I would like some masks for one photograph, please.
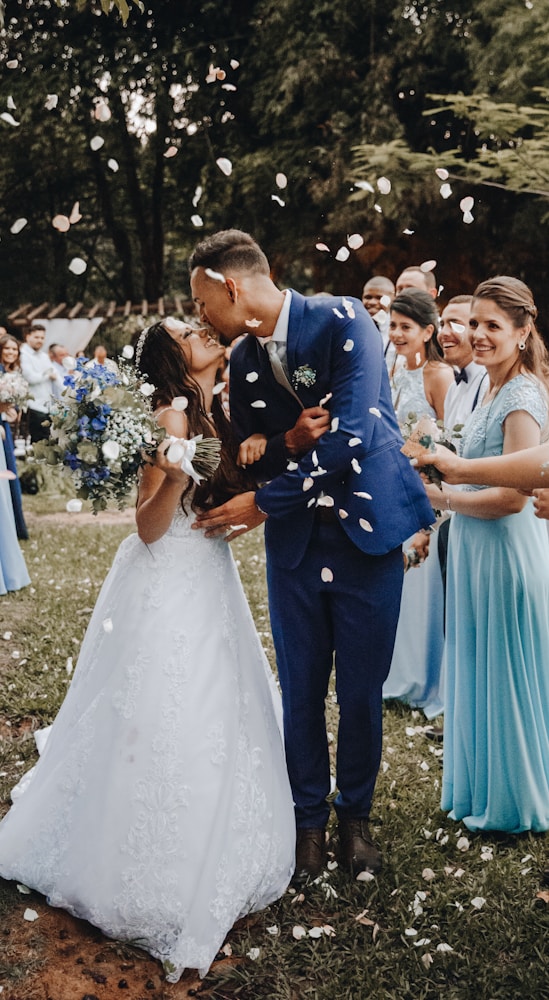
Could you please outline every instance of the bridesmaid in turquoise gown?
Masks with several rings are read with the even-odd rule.
[[[448,558],[446,638],[446,697],[442,807],[473,831],[494,830],[513,832],[549,830],[549,546],[546,525],[535,517],[531,498],[508,488],[478,486],[455,492],[437,490],[438,502],[457,511],[451,521]],[[463,454],[466,459],[499,455],[538,445],[548,417],[547,355],[535,326],[536,311],[529,288],[517,279],[504,276],[481,283],[475,292],[470,321],[476,362],[486,365],[491,382],[484,402],[468,419],[463,436]],[[426,487],[433,502],[436,487]]]
[[[9,483],[8,479],[0,477],[0,595],[23,588],[28,585],[30,581],[23,555],[18,541]],[[5,472],[7,468],[4,451],[0,440],[0,471]]]

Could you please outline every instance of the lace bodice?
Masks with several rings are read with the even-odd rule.
[[[436,412],[426,399],[424,385],[424,365],[420,369],[410,370],[404,367],[396,371],[392,379],[392,394],[393,404],[399,423],[404,424],[412,413],[418,418],[424,415],[429,415],[436,418]]]
[[[506,418],[511,412],[522,410],[530,414],[543,430],[546,423],[548,412],[548,401],[546,392],[540,382],[533,377],[518,375],[503,386],[492,400],[477,407],[466,422],[463,432],[461,447],[462,456],[469,458],[502,454],[503,444],[503,425]]]

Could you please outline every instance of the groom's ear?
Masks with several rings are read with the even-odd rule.
[[[230,277],[225,278],[225,284],[229,298],[233,303],[236,302],[238,292],[235,281]]]

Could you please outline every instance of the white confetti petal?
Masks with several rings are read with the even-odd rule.
[[[212,393],[215,396],[220,394],[224,391],[225,387],[225,381],[221,381],[217,383],[213,386]]]
[[[53,110],[57,107],[58,101],[58,94],[48,94],[44,106],[46,110]]]
[[[113,624],[111,619],[108,618],[103,621],[102,625],[104,632],[108,634],[113,632]]]
[[[108,105],[105,101],[101,101],[96,104],[94,113],[95,119],[100,122],[104,123],[108,121],[111,117],[111,111]]]
[[[19,64],[17,59],[11,59],[6,62],[6,68],[10,69],[11,70],[17,69]]]
[[[406,235],[413,235],[415,231],[408,228],[407,228],[403,230],[403,234]]]
[[[252,408],[266,408],[266,402],[262,400],[256,400],[251,403]]]
[[[336,936],[336,932],[333,926],[329,925],[325,924],[327,925],[323,925],[322,930],[325,936],[330,937],[334,937]]]
[[[422,872],[422,876],[425,881],[430,881],[436,878],[435,872],[430,868],[425,868]]]
[[[173,398],[171,404],[171,408],[178,412],[182,412],[186,410],[188,406],[188,398],[184,396],[178,396]]]
[[[70,221],[68,217],[64,215],[60,214],[55,216],[52,220],[52,227],[61,232],[67,232],[70,228]]]
[[[16,110],[16,106],[12,96],[10,94],[7,99],[7,108],[10,110]]]
[[[471,900],[471,904],[474,908],[479,909],[483,907],[486,902],[486,899],[482,897],[476,897]]]
[[[122,357],[128,360],[132,359],[134,355],[134,349],[132,345],[128,344],[123,346],[122,352]]]
[[[333,307],[332,311],[338,318],[343,319],[345,318],[343,313],[341,313],[339,309],[336,308],[338,307]]]
[[[423,947],[428,945],[431,943],[431,939],[427,938],[422,938],[415,941],[414,942],[414,946],[417,947]]]
[[[440,193],[443,199],[448,199],[452,194],[452,189],[450,184],[446,183],[441,185],[440,189]]]
[[[8,124],[18,127],[20,124],[20,122],[16,121],[14,117],[8,112],[4,112],[0,114],[0,118]]]
[[[335,256],[335,259],[340,262],[344,262],[350,257],[350,252],[348,248],[342,245],[338,250]]]
[[[31,889],[26,886],[27,885],[21,884],[17,884],[17,890],[22,894],[29,894],[31,893]]]
[[[348,246],[351,250],[355,250],[359,249],[363,246],[364,242],[364,238],[359,234],[351,234],[347,239]]]
[[[337,431],[339,427],[339,419],[338,417],[334,417],[331,422],[330,429],[331,432],[333,433]]]
[[[323,927],[315,926],[310,929],[308,933],[311,938],[315,939],[319,939],[323,934]]]
[[[343,298],[342,301],[343,306],[349,318],[354,319],[355,317],[355,312],[353,304],[349,299]]]
[[[316,243],[315,247],[316,247],[317,250],[324,252],[330,252],[330,249],[326,244],[322,243]]]
[[[251,383],[256,382],[259,376],[258,372],[254,371],[251,372],[247,373],[246,377],[246,381],[250,382]]]
[[[463,836],[458,839],[456,845],[458,850],[462,852],[468,851],[470,847],[470,842],[467,837]]]
[[[280,172],[276,174],[275,181],[277,186],[281,189],[286,189],[288,182],[287,177],[284,173]]]
[[[119,165],[117,160],[113,158],[110,158],[107,163],[108,168],[114,173],[118,172],[119,168]]]
[[[359,189],[366,191],[370,193],[374,193],[374,188],[369,182],[365,181],[355,181],[353,186]]]
[[[220,272],[215,271],[210,268],[206,268],[205,273],[210,279],[218,281],[225,283],[225,279],[224,275]]]
[[[30,922],[33,922],[39,919],[39,914],[34,909],[28,908],[24,910],[23,919]]]
[[[288,471],[294,471],[298,469],[298,463],[297,463],[293,461],[288,461],[287,463],[287,467]]]
[[[201,216],[197,214],[193,214],[191,217],[191,223],[197,228],[201,228],[204,224],[203,220]]]
[[[365,520],[367,519],[360,518],[359,520],[359,524],[362,529],[368,532],[373,532],[373,528],[369,521]]]
[[[97,151],[103,147],[105,140],[100,136],[94,136],[90,141],[90,147],[93,151]]]
[[[474,221],[474,217],[471,212],[465,212],[463,216],[463,220],[462,221],[466,224],[470,224]]]
[[[275,194],[271,194],[271,200],[272,200],[278,203],[281,207],[285,207],[285,201],[277,195]]]
[[[333,582],[334,576],[333,578],[333,573],[331,569],[327,567],[323,567],[321,571],[321,578],[324,583],[328,583]]]
[[[294,939],[299,940],[305,938],[307,934],[306,928],[300,925],[295,925],[292,930],[292,935]]]
[[[303,481],[302,488],[304,492],[305,492],[312,488],[314,484],[314,480],[310,477],[306,477]]]
[[[15,235],[22,231],[22,230],[27,224],[28,220],[25,218],[19,218],[12,224],[10,228],[10,232]]]
[[[66,508],[67,512],[72,513],[78,513],[82,510],[83,502],[81,499],[75,498],[70,500],[66,504]]]
[[[164,158],[172,158],[177,155],[178,151],[178,148],[172,145],[170,145],[166,150],[163,155],[164,155]]]
[[[450,322],[450,326],[453,332],[457,334],[461,334],[465,332],[465,326],[456,322]]]
[[[221,171],[225,176],[229,176],[232,172],[232,162],[227,158],[221,157],[216,160],[216,164]]]
[[[193,207],[197,207],[198,203],[199,202],[203,192],[203,189],[201,185],[198,185],[195,190],[194,195],[192,201]]]
[[[436,951],[446,953],[453,952],[453,948],[448,943],[442,942],[437,945]]]
[[[280,932],[280,928],[276,925],[272,925],[266,928],[268,934],[272,936],[278,936]]]
[[[252,961],[256,961],[259,958],[260,954],[260,948],[256,947],[252,947],[247,953],[247,957],[249,957]]]
[[[344,519],[348,517],[349,516],[347,511],[341,508],[340,508],[338,512],[340,518]]]
[[[317,506],[322,507],[331,508],[335,506],[333,497],[328,495],[324,495],[318,498]]]
[[[151,383],[142,383],[139,388],[139,391],[146,397],[151,396],[155,390],[155,386]]]
[[[245,321],[245,325],[249,328],[253,329],[257,329],[262,323],[262,320],[260,320],[256,318],[255,318],[250,319]]]
[[[369,493],[361,491],[355,491],[354,494],[358,497],[370,500],[372,499],[372,497]]]
[[[71,225],[78,223],[82,218],[79,208],[79,202],[75,202],[73,206],[69,217],[69,221]]]
[[[235,59],[231,59],[230,61],[230,65],[233,70],[236,70],[239,66],[240,65],[239,61]]]
[[[474,198],[471,196],[467,196],[460,200],[460,208],[463,213],[471,212],[474,204]]]
[[[347,352],[349,352],[353,350],[354,346],[354,341],[351,339],[347,339],[344,344],[343,346],[343,350]]]
[[[445,181],[447,180],[449,176],[449,172],[444,168],[436,168],[435,172],[439,179]]]
[[[351,463],[352,469],[356,472],[354,473],[360,474],[362,470],[360,465],[356,458],[351,459]]]
[[[69,270],[76,275],[82,274],[86,271],[87,267],[87,263],[82,258],[78,257],[73,257],[68,266]]]
[[[72,657],[68,657],[66,663],[66,671],[69,676],[72,674],[73,668],[73,659]]]
[[[385,177],[380,177],[377,181],[377,185],[378,189],[382,194],[386,195],[390,193],[391,189],[391,183],[389,179]]]
[[[404,930],[404,935],[410,937],[417,936],[418,932],[417,929],[413,928],[414,927],[409,927]]]
[[[8,640],[11,639],[12,635],[12,633],[11,631],[7,631],[5,632],[4,632],[2,637],[4,640]]]
[[[375,876],[370,872],[366,871],[363,871],[358,873],[356,877],[356,881],[370,882],[374,880]]]
[[[369,409],[369,413],[379,418],[381,418],[381,414],[380,410],[376,407],[370,407]]]
[[[349,440],[348,445],[349,443],[349,447],[353,447],[357,446],[362,443],[362,440],[358,437],[354,437]]]
[[[420,270],[425,273],[427,273],[435,269],[437,262],[436,260],[427,260],[420,265]]]

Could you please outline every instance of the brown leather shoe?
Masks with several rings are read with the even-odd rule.
[[[340,864],[355,876],[364,870],[376,875],[382,868],[382,856],[378,848],[374,845],[367,820],[363,819],[351,819],[349,820],[340,820],[339,826]]]
[[[326,857],[326,841],[324,828],[298,828],[296,839],[296,863],[293,881],[299,884],[319,876],[325,863]]]

